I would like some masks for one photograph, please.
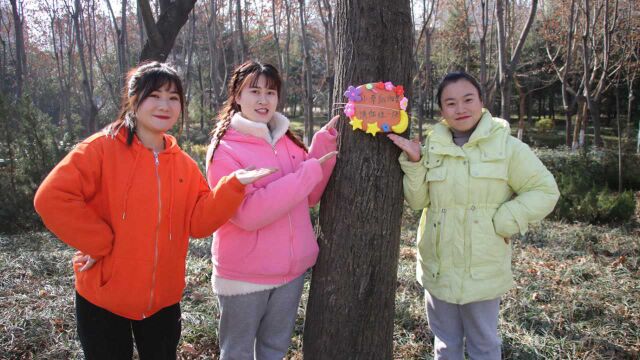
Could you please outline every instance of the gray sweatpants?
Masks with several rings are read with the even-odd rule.
[[[219,337],[221,353],[220,360],[280,360],[285,356],[291,341],[291,335],[294,327],[304,283],[304,274],[298,278],[278,288],[243,295],[223,296],[218,296],[220,307],[220,314]]]
[[[496,360],[501,359],[501,341],[497,330],[500,298],[484,301],[474,302],[462,305],[445,302],[434,297],[425,290],[425,302],[429,326],[434,334],[434,360],[464,360],[464,347],[465,339],[468,355],[471,360]]]

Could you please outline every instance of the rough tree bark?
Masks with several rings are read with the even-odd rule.
[[[160,2],[161,11],[156,23],[148,0],[138,0],[139,9],[146,29],[147,38],[138,61],[151,60],[165,61],[174,45],[175,39],[186,22],[197,0],[176,0],[172,2]]]
[[[82,8],[80,0],[75,0],[75,8],[71,16],[73,18],[74,30],[76,37],[76,41],[82,74],[82,84],[84,99],[83,119],[84,125],[84,133],[85,135],[93,133],[96,131],[96,120],[98,112],[98,108],[94,100],[92,78],[90,75],[85,54],[84,36],[83,27],[81,26],[82,16]]]
[[[12,12],[15,36],[16,58],[16,64],[15,68],[16,72],[16,90],[17,98],[21,98],[23,90],[24,78],[26,71],[26,57],[24,35],[24,17],[22,13],[23,7],[22,1],[18,2],[15,0],[10,0]]]
[[[393,322],[403,196],[402,191],[402,175],[398,161],[399,150],[383,135],[373,137],[360,131],[354,132],[344,119],[339,122],[340,140],[340,155],[334,172],[321,203],[319,237],[320,253],[313,275],[305,324],[304,359],[391,359],[393,351]],[[411,97],[413,35],[409,0],[338,0],[336,7],[337,31],[336,91],[335,102],[343,102],[342,90],[349,86],[378,81],[389,81],[407,86],[407,97]]]
[[[590,5],[589,0],[584,0],[584,5],[583,9],[585,17],[582,39],[584,78],[585,87],[583,93],[586,99],[594,130],[594,147],[603,147],[601,131],[600,107],[603,95],[612,83],[609,78],[610,74],[611,35],[617,30],[618,16],[618,0],[614,2],[613,18],[610,22],[609,0],[606,0],[598,6],[595,4]],[[602,46],[601,51],[595,41],[596,33],[596,21],[603,6],[604,8],[602,30]],[[591,16],[592,6],[596,8]],[[600,76],[596,77],[599,71]],[[598,57],[598,52],[602,53]]]
[[[335,24],[332,6],[329,0],[322,0],[324,1],[317,0],[317,5],[324,29],[325,49],[325,83],[327,87],[327,105],[328,109],[327,114],[328,120],[334,115],[333,106],[334,66],[335,42]],[[339,111],[335,111],[336,114]]]
[[[241,0],[236,0],[236,24],[238,32],[238,48],[240,52],[240,60],[241,62],[245,61],[248,55],[248,49],[244,38],[244,34],[242,16]]]

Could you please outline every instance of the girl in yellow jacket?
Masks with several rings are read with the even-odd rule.
[[[429,325],[435,337],[434,344],[435,359],[464,359],[464,343],[470,359],[501,359],[501,342],[497,330],[500,297],[512,287],[510,236],[518,233],[525,234],[530,223],[541,220],[553,210],[559,195],[554,178],[526,144],[511,136],[508,122],[492,116],[483,106],[480,87],[476,79],[462,71],[446,74],[438,87],[437,96],[443,119],[427,136],[425,146],[393,134],[387,136],[404,151],[399,160],[404,173],[403,184],[405,198],[412,209],[424,209],[418,229],[418,253],[417,278],[425,289],[425,301]]]
[[[120,115],[111,125],[78,144],[46,177],[35,196],[35,207],[47,227],[64,242],[79,250],[74,262],[76,281],[76,316],[78,333],[86,359],[132,359],[134,337],[140,359],[175,359],[181,328],[179,303],[185,286],[185,263],[189,237],[206,237],[222,225],[233,215],[244,198],[246,185],[273,172],[265,169],[251,171],[239,170],[220,180],[212,191],[196,164],[177,144],[176,139],[167,133],[175,124],[184,111],[184,94],[179,76],[174,69],[164,63],[152,62],[138,66],[129,72]]]

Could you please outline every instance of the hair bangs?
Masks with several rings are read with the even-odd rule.
[[[243,89],[247,84],[251,87],[258,87],[258,83],[261,75],[263,75],[266,82],[265,86],[269,89],[276,90],[280,97],[281,84],[281,80],[279,75],[276,69],[269,65],[262,66],[255,66],[253,70],[246,76],[239,89]]]

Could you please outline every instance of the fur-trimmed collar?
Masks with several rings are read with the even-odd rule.
[[[278,112],[276,112],[268,124],[261,123],[249,120],[243,117],[240,112],[236,112],[231,119],[230,126],[237,131],[244,134],[254,136],[266,140],[269,144],[274,145],[286,133],[289,128],[289,121],[285,116]]]

